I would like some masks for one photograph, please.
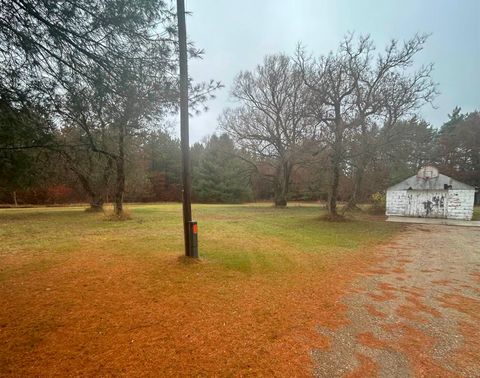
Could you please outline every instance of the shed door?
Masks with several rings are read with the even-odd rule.
[[[414,217],[447,218],[447,190],[408,190],[407,195],[408,200],[407,203],[406,215]]]

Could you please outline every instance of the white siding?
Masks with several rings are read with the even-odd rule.
[[[392,191],[388,190],[386,194],[386,215],[399,216],[404,216],[408,204],[407,191],[405,190]]]
[[[453,219],[467,220],[471,220],[473,214],[474,200],[475,190],[448,190],[447,206],[448,218]]]
[[[451,219],[467,220],[471,220],[473,214],[474,196],[475,190],[461,190],[429,191],[412,190],[414,191],[402,190],[388,190],[386,196],[386,215],[391,216],[444,217]],[[434,211],[429,214],[425,214],[425,198],[432,197],[431,201],[435,202],[433,199],[435,196],[438,203],[438,197],[445,197],[438,209],[434,207]]]

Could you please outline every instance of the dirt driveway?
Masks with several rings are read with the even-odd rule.
[[[382,250],[382,261],[367,272],[356,282],[348,296],[344,300],[350,321],[348,325],[335,329],[319,328],[320,332],[330,340],[330,345],[324,349],[318,349],[313,352],[316,376],[325,377],[480,377],[480,228],[425,225],[411,225],[399,238]]]

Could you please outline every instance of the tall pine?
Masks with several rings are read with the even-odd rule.
[[[198,168],[194,172],[194,192],[199,201],[203,202],[218,203],[239,203],[251,200],[252,196],[250,181],[250,172],[248,164],[238,157],[238,152],[235,147],[233,142],[226,133],[219,136],[213,135],[206,143],[205,148],[200,157]]]

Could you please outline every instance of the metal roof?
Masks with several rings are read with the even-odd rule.
[[[446,189],[459,190],[476,190],[473,186],[468,185],[458,181],[452,178],[439,173],[437,177],[426,178],[415,175],[407,179],[388,188],[387,190],[442,190]]]

